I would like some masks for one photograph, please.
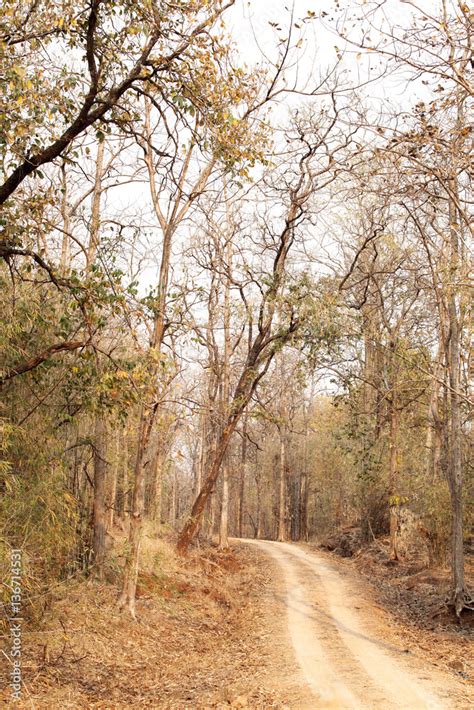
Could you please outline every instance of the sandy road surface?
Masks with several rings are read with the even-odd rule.
[[[385,710],[438,710],[442,708],[474,708],[474,696],[461,683],[425,664],[402,647],[390,634],[389,621],[355,586],[354,579],[337,569],[336,565],[322,556],[287,543],[247,540],[274,558],[283,571],[286,587],[275,590],[282,614],[287,613],[288,630],[303,680],[308,686],[315,700],[304,708],[325,708]]]

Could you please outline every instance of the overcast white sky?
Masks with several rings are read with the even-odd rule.
[[[333,65],[336,59],[336,51],[334,45],[338,44],[342,49],[343,42],[325,26],[334,14],[335,0],[293,0],[250,0],[237,0],[235,5],[225,15],[226,25],[236,42],[237,50],[242,61],[252,65],[276,59],[278,52],[278,38],[286,38],[292,22],[290,13],[293,9],[293,23],[301,25],[301,30],[294,28],[294,44],[303,32],[303,44],[298,53],[299,84],[303,86],[308,76],[313,85],[317,82],[319,71],[324,71],[324,66]],[[148,195],[143,195],[144,186],[130,185],[120,195],[120,200],[126,203],[132,203],[139,212],[149,209]],[[363,67],[363,60],[357,59],[357,50],[353,50],[344,60],[346,68],[353,70],[354,84],[357,84],[357,73],[361,71],[366,79],[367,65]],[[388,0],[392,17],[408,22],[411,11],[410,6],[400,0]],[[282,125],[286,123],[288,107],[294,101],[287,97],[273,113],[273,121]],[[366,94],[379,99],[386,96],[387,81],[369,85]],[[400,100],[407,101],[406,87],[391,84],[389,94],[396,102]],[[153,266],[146,275],[142,273],[140,291],[155,283],[155,270]],[[360,4],[359,0],[341,0],[341,4],[350,12],[356,11]],[[308,10],[316,13],[317,17],[309,23],[301,21],[308,16]],[[436,0],[424,0],[425,4],[433,6]],[[278,23],[281,32],[272,27],[269,23]],[[318,19],[322,13],[327,13],[323,23]],[[369,59],[374,63],[380,61],[372,54]],[[307,98],[298,98],[299,103],[312,100]]]
[[[299,71],[308,75],[333,64],[336,58],[335,44],[344,49],[344,42],[331,29],[333,18],[344,16],[348,18],[359,15],[361,9],[366,9],[369,4],[358,0],[338,0],[338,9],[334,0],[245,0],[237,0],[236,4],[226,14],[226,24],[236,41],[241,58],[250,64],[262,62],[262,51],[267,54],[267,58],[276,58],[276,37],[288,37],[287,29],[290,25],[290,11],[293,10],[293,21],[302,25],[305,37],[298,59]],[[384,14],[389,22],[405,26],[411,25],[412,16],[417,14],[415,7],[409,0],[386,0],[382,4]],[[374,97],[389,96],[395,99],[407,100],[407,88],[406,83],[389,79],[377,84],[371,85]],[[352,73],[355,78],[359,71],[364,71],[364,59],[357,58],[358,50],[348,45],[349,52],[344,60],[344,68]],[[440,0],[418,0],[415,6],[430,14],[436,14],[440,4]],[[373,72],[380,60],[374,55],[367,54],[367,61],[371,61]],[[360,36],[360,32],[367,27],[365,22],[358,22],[354,31]],[[317,15],[313,21],[305,23],[301,22],[311,11]],[[271,27],[270,22],[277,22],[284,32],[278,33]],[[419,87],[409,86],[409,93],[418,91]],[[294,29],[295,43],[298,38],[298,30]],[[351,22],[347,21],[346,30],[351,29]]]
[[[277,56],[277,46],[278,38],[288,38],[288,30],[291,26],[291,11],[293,11],[293,20],[294,44],[298,41],[301,32],[304,36],[304,42],[299,52],[298,61],[300,71],[312,72],[317,55],[321,63],[335,60],[334,39],[317,19],[306,23],[302,22],[310,10],[318,14],[331,9],[331,0],[321,0],[317,3],[312,0],[294,0],[294,2],[283,0],[237,0],[235,6],[226,13],[226,23],[236,41],[241,58],[250,64],[269,60],[274,61]],[[281,33],[269,23],[277,23],[282,29]],[[294,27],[295,22],[301,25],[301,31]]]

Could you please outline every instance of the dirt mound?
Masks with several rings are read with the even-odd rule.
[[[356,526],[352,526],[342,528],[336,532],[321,539],[318,546],[322,549],[334,552],[342,557],[351,557],[360,550],[363,542],[361,528]]]
[[[399,611],[409,619],[428,629],[442,628],[446,630],[474,630],[473,615],[467,612],[459,622],[447,604],[450,584],[450,569],[445,566],[427,566],[423,554],[402,560],[391,560],[389,554],[389,538],[381,538],[362,548],[354,556],[354,562],[359,570],[369,578],[377,581],[383,594],[391,603],[396,604]],[[474,588],[474,559],[470,556],[466,556],[465,565],[465,573],[467,586]]]

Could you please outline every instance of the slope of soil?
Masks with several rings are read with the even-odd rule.
[[[279,619],[265,591],[273,582],[273,568],[258,551],[241,547],[223,554],[211,548],[195,552],[186,560],[177,559],[170,544],[151,538],[145,538],[146,568],[141,572],[137,607],[138,623],[116,610],[117,584],[80,581],[57,590],[54,601],[38,627],[24,630],[23,667],[24,689],[21,702],[14,707],[75,709],[86,708],[144,708],[185,709],[239,707],[272,708],[299,707],[300,691],[293,681],[291,651],[288,647],[283,620]],[[0,705],[9,707],[9,688],[0,692]]]
[[[306,547],[266,541],[253,541],[252,544],[265,551],[275,559],[284,572],[285,584],[280,593],[282,613],[286,612],[289,632],[301,670],[313,696],[311,704],[295,707],[373,710],[385,709],[428,710],[441,710],[445,708],[467,709],[474,706],[474,693],[469,684],[441,670],[420,653],[401,628],[394,630],[389,613],[374,602],[367,584],[345,564],[327,554],[311,551]]]

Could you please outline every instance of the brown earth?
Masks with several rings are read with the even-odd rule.
[[[322,550],[330,549],[337,554],[338,564],[349,571],[355,571],[365,579],[368,590],[375,602],[389,612],[391,626],[434,665],[447,671],[462,680],[474,683],[473,647],[474,643],[474,613],[466,610],[459,621],[446,603],[449,595],[450,571],[447,566],[427,566],[423,559],[413,558],[397,561],[390,560],[388,538],[378,538],[368,545],[361,545],[356,529],[350,528],[318,544],[309,544],[309,549]],[[467,554],[465,560],[466,583],[469,589],[474,590],[474,556]]]
[[[268,593],[275,582],[275,567],[261,552],[241,546],[224,554],[211,547],[196,551],[186,560],[176,558],[172,544],[148,537],[145,541],[145,567],[140,576],[137,607],[138,623],[117,611],[116,602],[119,589],[112,573],[112,582],[78,581],[56,589],[49,609],[37,628],[24,628],[22,668],[24,684],[21,703],[12,704],[7,683],[8,665],[4,663],[0,706],[43,709],[122,708],[159,708],[176,710],[232,707],[265,708],[299,707],[306,695],[295,680],[297,669],[288,644],[285,618],[276,613],[275,601]]]
[[[377,602],[367,582],[343,560],[305,546],[265,541],[251,541],[274,558],[284,572],[285,584],[280,591],[282,612],[286,610],[289,632],[297,659],[313,695],[312,701],[307,705],[293,706],[299,708],[332,708],[342,710],[420,710],[454,708],[465,710],[474,706],[474,689],[465,679],[457,677],[435,663],[429,653],[422,653],[415,636],[410,636],[405,626],[394,624],[393,616]],[[472,663],[472,643],[466,649],[466,662]]]
[[[446,572],[422,571],[387,564],[386,543],[378,541],[375,549],[356,549],[346,560],[311,547],[262,542],[258,545],[236,544],[226,553],[204,546],[183,560],[175,556],[172,537],[167,541],[146,535],[137,604],[138,623],[117,611],[119,555],[111,562],[107,583],[81,579],[58,587],[40,624],[24,628],[23,649],[24,690],[21,704],[12,705],[8,687],[0,693],[0,706],[43,709],[121,708],[162,708],[166,710],[203,710],[207,708],[295,709],[333,707],[389,708],[398,695],[391,683],[406,685],[406,693],[424,686],[428,700],[434,693],[433,707],[472,707],[472,633],[468,625],[457,627],[452,618],[437,617],[430,623],[434,584],[439,605]],[[333,704],[330,694],[333,680],[338,693]],[[3,666],[6,687],[8,665]]]

